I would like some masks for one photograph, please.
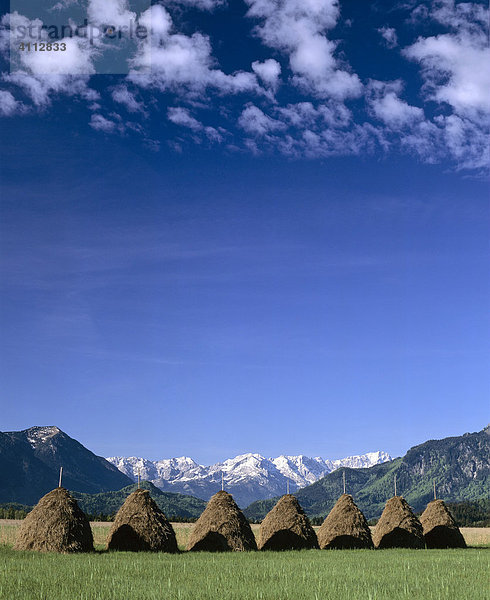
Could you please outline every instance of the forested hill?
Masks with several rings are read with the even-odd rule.
[[[340,469],[329,474],[315,483],[300,490],[295,494],[309,516],[325,517],[343,491],[343,473],[345,472],[347,492],[353,495],[356,502],[368,519],[379,517],[388,498],[394,494],[394,479],[396,474],[398,494],[403,495],[415,510],[422,510],[433,497],[433,485],[435,481],[438,497],[450,502],[490,498],[490,426],[481,431],[460,436],[428,441],[410,449],[405,456],[392,461],[364,469]],[[249,519],[261,520],[275,503],[277,498],[252,503],[244,512]]]
[[[149,490],[152,498],[163,511],[168,518],[190,519],[194,519],[198,518],[206,506],[206,502],[197,498],[177,493],[164,492],[155,487],[152,483],[145,481],[141,481],[140,488]],[[128,496],[137,488],[137,484],[133,484],[118,491],[105,492],[96,494],[88,494],[76,492],[72,492],[73,497],[76,499],[81,509],[87,514],[95,516],[98,515],[114,515],[122,505]]]

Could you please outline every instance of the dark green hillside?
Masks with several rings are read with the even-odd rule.
[[[404,457],[365,469],[340,469],[327,475],[312,485],[302,489],[295,494],[308,515],[312,517],[322,517],[326,516],[342,492],[342,472],[345,471],[348,492],[353,495],[357,504],[368,518],[379,517],[386,501],[394,492],[394,477],[396,473],[398,493],[404,496],[415,510],[423,510],[428,502],[433,498],[433,485],[435,481],[438,497],[450,502],[473,501],[490,497],[490,427],[480,432],[438,440],[431,440],[410,449]],[[252,503],[244,512],[249,519],[260,520],[276,502],[278,498]]]
[[[459,527],[490,527],[490,499],[482,499],[471,502],[466,501],[459,503],[448,503],[448,507]]]
[[[206,506],[206,502],[197,498],[177,493],[164,492],[155,487],[151,482],[143,481],[140,485],[141,488],[149,490],[152,497],[168,518],[176,517],[188,519],[198,518]],[[76,492],[71,492],[84,512],[91,515],[113,515],[122,505],[127,497],[137,488],[137,484],[133,484],[118,491],[105,492],[96,494],[88,494]]]

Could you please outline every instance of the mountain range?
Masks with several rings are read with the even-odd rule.
[[[226,489],[233,495],[238,505],[244,507],[256,500],[286,493],[289,482],[290,491],[295,491],[316,482],[327,474],[342,467],[365,468],[392,460],[388,454],[380,451],[334,460],[326,460],[320,457],[311,458],[303,455],[293,456],[282,455],[276,458],[266,458],[260,454],[246,453],[210,466],[201,465],[188,457],[173,458],[153,461],[137,457],[110,457],[106,459],[135,482],[139,478],[149,481],[162,490],[192,495],[207,500],[221,488],[222,478]]]
[[[334,461],[327,461],[300,456],[268,459],[256,454],[243,455],[208,468],[187,458],[158,461],[160,472],[150,460],[146,462],[147,473],[137,464],[144,459],[124,459],[129,476],[105,459],[96,455],[56,427],[35,427],[17,432],[0,433],[0,503],[36,504],[40,497],[58,485],[59,469],[63,465],[63,483],[78,499],[86,512],[112,514],[135,487],[133,479],[139,468],[141,477],[177,482],[187,491],[192,484],[203,495],[199,498],[177,493],[178,486],[169,484],[171,491],[158,489],[149,482],[140,484],[148,487],[157,501],[169,515],[190,518],[198,516],[204,507],[205,494],[210,495],[220,489],[222,472],[226,490],[232,492],[243,507],[250,496],[254,501],[243,510],[247,518],[260,521],[281,495],[286,492],[286,482],[291,480],[291,491],[312,479],[317,479],[294,492],[309,517],[322,518],[327,514],[342,492],[344,474],[347,489],[368,518],[379,516],[387,499],[394,494],[394,480],[396,475],[398,494],[403,495],[415,510],[421,510],[433,497],[434,483],[438,497],[448,502],[481,501],[490,498],[490,426],[481,431],[460,436],[428,441],[412,448],[402,457],[369,466],[367,461],[383,461],[386,455],[376,453]],[[335,468],[322,476],[322,470]],[[195,480],[190,475],[197,473]]]
[[[490,498],[490,425],[481,431],[474,433],[467,433],[461,436],[428,441],[412,448],[402,457],[389,462],[362,469],[354,469],[346,468],[332,472],[313,484],[294,493],[309,517],[325,517],[343,491],[343,479],[345,474],[347,492],[353,495],[356,502],[367,518],[378,517],[382,511],[387,499],[394,495],[394,481],[396,476],[398,494],[403,495],[415,510],[422,510],[433,497],[435,484],[437,497],[449,502],[468,501]],[[254,502],[243,511],[248,519],[261,520],[279,499],[277,497]]]

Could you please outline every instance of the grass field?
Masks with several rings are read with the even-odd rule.
[[[477,547],[490,547],[490,528],[461,528],[462,533],[468,546]],[[0,520],[0,544],[12,545],[14,543],[17,529],[22,521],[10,520]],[[107,536],[112,523],[106,522],[91,522],[95,546],[97,550],[103,550],[105,547]],[[193,527],[193,523],[172,523],[176,534],[178,545],[181,550],[185,550],[188,538]],[[257,538],[260,525],[252,525],[252,529]],[[314,527],[316,531],[320,527]]]
[[[65,555],[16,552],[10,548],[19,522],[0,522],[0,600],[218,600],[374,600],[465,600],[469,599],[490,600],[487,574],[490,566],[490,551],[484,547],[458,550],[310,551],[274,553],[183,553],[179,555],[119,553],[102,552],[86,555]],[[110,524],[92,524],[97,546],[101,548]],[[175,524],[179,545],[184,545],[192,525]],[[490,532],[483,530],[475,538],[488,545]],[[469,541],[468,534],[464,529],[465,538]]]

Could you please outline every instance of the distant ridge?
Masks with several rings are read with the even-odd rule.
[[[153,484],[147,481],[140,481],[140,488],[148,490],[153,499],[168,518],[197,519],[206,507],[206,502],[197,498],[176,493],[164,492],[155,487]],[[116,513],[129,495],[137,489],[137,484],[133,484],[117,491],[104,492],[97,494],[88,494],[73,492],[73,497],[77,499],[79,505],[85,513],[93,515],[101,514],[108,515],[112,515]]]
[[[311,517],[325,517],[331,509],[342,492],[342,474],[345,470],[348,493],[354,496],[354,500],[367,518],[379,517],[387,500],[394,494],[393,483],[396,474],[398,491],[416,511],[421,511],[433,497],[433,484],[436,483],[437,497],[448,503],[482,500],[490,498],[490,429],[488,426],[480,432],[468,433],[458,437],[450,437],[439,440],[431,440],[412,448],[402,457],[389,462],[362,469],[344,469],[328,474],[313,484],[295,493],[306,513]],[[254,502],[245,509],[244,513],[249,519],[261,520],[276,502],[277,498]]]
[[[276,458],[267,458],[257,453],[247,453],[210,466],[200,465],[191,458],[187,457],[174,458],[152,461],[137,457],[110,457],[106,459],[135,482],[139,472],[141,476],[162,490],[189,494],[207,500],[221,489],[221,479],[223,475],[226,490],[230,492],[239,506],[246,506],[254,500],[267,498],[286,492],[289,483],[291,491],[295,491],[316,481],[328,473],[342,467],[358,468],[373,466],[393,459],[386,453],[380,451],[336,460],[326,460],[320,457],[311,458],[304,455],[292,456],[282,455]]]

